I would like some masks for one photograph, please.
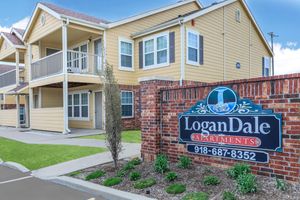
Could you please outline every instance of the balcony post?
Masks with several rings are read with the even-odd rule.
[[[64,77],[63,86],[63,97],[64,123],[64,130],[63,134],[67,134],[70,132],[68,122],[68,80],[67,61],[67,36],[68,32],[67,27],[67,23],[64,23],[62,27],[62,52],[63,70]]]
[[[16,118],[17,116],[17,121],[16,128],[20,128],[20,98],[18,94],[16,96],[16,107],[17,115]]]
[[[19,51],[17,48],[15,55],[16,53],[15,57],[16,65],[16,85],[19,86],[19,82],[20,80],[19,75],[20,77],[19,70],[20,72],[19,65],[19,59],[20,61],[19,57],[20,53],[19,55]]]
[[[32,45],[30,44],[28,44],[28,78],[29,82],[28,80],[29,83],[32,79],[31,74],[31,70],[32,56]]]
[[[29,91],[28,101],[29,107],[27,111],[28,113],[28,118],[26,119],[28,124],[28,127],[31,127],[31,115],[33,107],[33,88],[30,87],[30,81],[32,80],[31,73],[32,56],[32,45],[30,44],[28,44],[28,75]]]

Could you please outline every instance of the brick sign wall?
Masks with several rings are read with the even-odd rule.
[[[218,86],[225,86],[233,89],[242,99],[245,98],[252,100],[255,104],[262,105],[264,109],[271,109],[274,113],[278,113],[282,115],[282,152],[268,152],[270,156],[269,162],[264,164],[252,162],[246,162],[252,166],[253,173],[261,175],[276,177],[285,179],[291,181],[300,181],[300,175],[300,98],[299,94],[300,90],[300,74],[290,74],[292,75],[277,76],[265,78],[261,78],[205,84],[201,83],[197,84],[187,83],[183,87],[179,87],[178,82],[155,80],[141,82],[141,111],[142,147],[142,156],[147,161],[153,160],[158,153],[162,153],[167,154],[172,161],[176,161],[180,155],[186,155],[192,158],[194,163],[219,167],[226,168],[234,164],[239,161],[225,158],[213,157],[192,154],[188,153],[185,144],[180,144],[178,140],[179,133],[178,118],[178,114],[188,110],[200,100],[204,99],[212,89]]]

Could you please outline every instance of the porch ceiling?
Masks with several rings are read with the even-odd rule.
[[[72,46],[80,42],[91,39],[94,39],[100,36],[100,33],[90,32],[89,33],[89,29],[78,29],[78,27],[70,26],[68,26],[67,36],[68,42],[68,46]],[[58,46],[61,46],[62,44],[62,30],[61,28],[44,37],[40,40],[42,43],[49,44],[54,44]]]

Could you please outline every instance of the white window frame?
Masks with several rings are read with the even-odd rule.
[[[143,39],[143,70],[146,70],[158,68],[165,67],[170,65],[169,60],[169,31],[161,33],[160,33]],[[167,62],[163,63],[157,64],[157,52],[158,54],[157,45],[157,38],[162,37],[162,36],[166,36],[167,38],[167,49],[166,47],[167,53]],[[146,58],[145,60],[146,55],[145,50],[145,43],[150,40],[154,39],[154,51],[153,49],[154,56],[154,63],[155,64],[146,66],[145,64]],[[162,50],[158,50],[161,51],[163,51]],[[164,50],[166,49],[162,49]]]
[[[190,65],[199,66],[200,66],[199,59],[200,59],[199,56],[200,46],[199,41],[199,37],[200,33],[197,31],[191,29],[187,29],[186,34],[186,63]],[[189,39],[189,33],[195,34],[197,37],[197,60],[196,62],[194,61],[189,60],[189,41],[188,43]],[[193,48],[195,47],[190,47]]]
[[[88,121],[90,118],[90,96],[89,91],[85,91],[87,90],[83,91],[79,91],[69,92],[68,97],[69,99],[69,95],[72,95],[72,105],[70,106],[68,103],[68,108],[70,107],[72,107],[72,117],[69,117],[69,113],[68,116],[69,120],[75,120],[84,121]],[[88,111],[88,116],[86,117],[82,117],[82,106],[87,106],[85,105],[86,104],[82,105],[82,99],[81,95],[83,94],[87,94],[87,96],[88,100],[87,98],[88,103],[87,101]],[[74,95],[77,95],[75,94],[79,94],[79,116],[81,117],[74,117]]]
[[[135,103],[134,98],[134,93],[133,91],[125,90],[121,90],[120,99],[121,97],[121,116],[122,114],[122,106],[125,105],[132,105],[132,115],[130,116],[122,116],[122,119],[134,118],[134,101]],[[124,92],[128,92],[132,93],[132,104],[123,104],[122,101],[122,93]]]
[[[263,68],[264,72],[263,70],[264,77],[269,77],[270,76],[271,64],[271,60],[272,58],[268,56],[264,56],[264,67],[263,65],[264,69]],[[269,73],[267,74],[265,73],[265,69],[268,68],[269,69]],[[266,64],[268,60],[268,65],[266,65]]]
[[[124,37],[119,37],[119,70],[128,71],[134,71],[134,41],[126,38]],[[121,42],[123,42],[130,43],[132,46],[132,55],[126,54],[122,54],[121,51]],[[132,64],[131,68],[123,66],[122,65],[121,59],[122,55],[131,56],[132,62]]]

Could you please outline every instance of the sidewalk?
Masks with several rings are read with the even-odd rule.
[[[92,147],[102,147],[106,148],[105,141],[98,140],[94,139],[88,139],[72,138],[74,137],[78,137],[83,135],[79,133],[75,134],[65,135],[57,133],[38,131],[31,131],[21,132],[15,128],[0,127],[0,136],[5,138],[29,144],[39,144],[70,145]],[[110,152],[105,152],[77,159],[36,170],[32,172],[33,175],[42,179],[47,179],[58,176],[66,174],[83,169],[112,161],[111,157]],[[132,143],[122,143],[123,147],[123,151],[120,155],[120,159],[138,156],[140,155],[140,151],[141,145]],[[84,135],[92,135],[90,133]],[[99,133],[96,129],[96,133],[100,134]]]

